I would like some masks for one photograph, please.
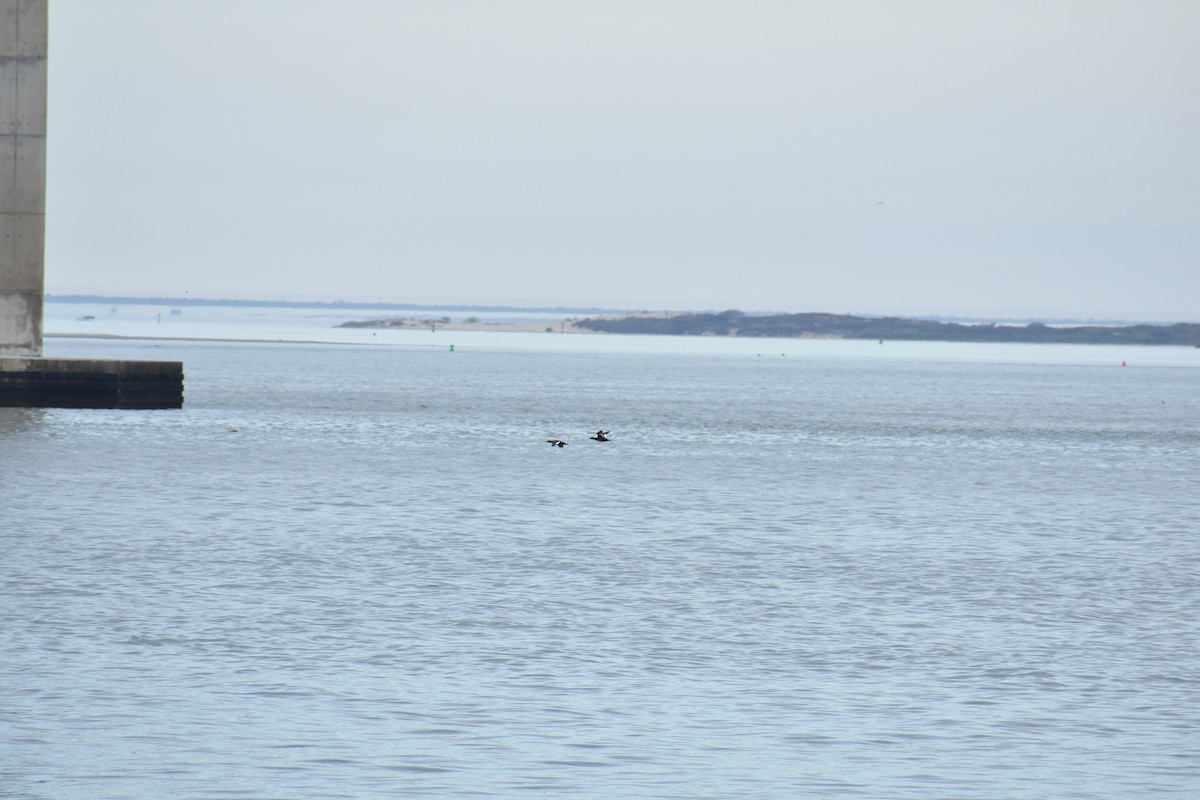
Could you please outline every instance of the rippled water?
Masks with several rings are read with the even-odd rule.
[[[1200,355],[1141,349],[1125,370],[1103,350],[927,345],[897,349],[790,342],[788,354],[595,345],[599,336],[587,346],[539,349],[56,341],[49,355],[183,359],[187,375],[186,408],[167,412],[0,409],[0,798],[744,797],[929,798],[1190,798],[1200,795]],[[601,426],[613,442],[587,440]]]

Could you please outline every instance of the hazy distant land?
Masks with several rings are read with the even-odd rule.
[[[1200,347],[1200,323],[1179,323],[1168,325],[1141,324],[1121,326],[1100,325],[1052,326],[1036,322],[1020,325],[989,323],[967,324],[892,317],[871,317],[818,313],[751,315],[730,309],[721,313],[632,314],[616,317],[573,318],[554,325],[487,322],[470,319],[456,323],[448,318],[436,319],[395,318],[345,322],[340,327],[370,328],[441,327],[445,329],[476,329],[704,336],[904,340],[987,342],[1169,345]]]
[[[352,310],[373,309],[416,311],[430,316],[406,316],[346,322],[337,327],[380,329],[413,328],[571,333],[613,333],[694,336],[718,336],[984,342],[1166,345],[1200,347],[1200,323],[1148,324],[1047,324],[1040,322],[961,322],[893,317],[870,317],[847,314],[805,313],[748,314],[734,309],[720,312],[631,312],[612,309],[590,308],[447,305],[423,306],[414,304],[239,300],[229,299],[112,297],[92,295],[47,296],[51,302],[117,304],[166,304],[176,306],[266,306]],[[498,321],[486,318],[489,312],[540,312],[542,321]],[[546,312],[562,313],[561,319],[545,321]],[[458,312],[454,319],[444,314],[447,310]],[[460,316],[465,311],[483,316]]]
[[[1035,321],[1024,325],[1004,325],[993,323],[968,324],[890,317],[879,318],[819,313],[804,313],[755,316],[731,310],[718,313],[692,313],[673,315],[631,315],[618,318],[588,318],[573,321],[577,328],[612,333],[763,337],[1042,343],[1173,345],[1200,346],[1200,324],[1148,325],[1108,326],[1092,325],[1052,327]]]

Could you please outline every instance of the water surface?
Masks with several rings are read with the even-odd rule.
[[[1188,798],[1200,795],[1200,592],[1200,504],[1200,358],[1182,349],[719,340],[482,334],[443,339],[313,345],[50,339],[47,355],[184,360],[186,408],[167,412],[0,409],[0,546],[0,798],[550,797]],[[598,427],[612,431],[608,444],[587,440]]]

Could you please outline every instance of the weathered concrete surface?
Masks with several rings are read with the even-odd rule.
[[[166,409],[181,408],[183,403],[183,371],[181,362],[135,361],[116,361],[27,357],[0,358],[0,407],[112,408],[117,409]]]
[[[0,406],[153,409],[182,407],[183,397],[183,370],[180,362],[101,361],[41,358],[43,335],[48,27],[48,0],[0,0]]]
[[[0,0],[0,355],[36,356],[42,353],[42,322],[44,295],[44,241],[45,221],[48,0]]]

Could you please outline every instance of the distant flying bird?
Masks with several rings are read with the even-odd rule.
[[[598,441],[610,441],[607,437],[609,431],[599,430],[595,433],[597,434],[589,438]]]
[[[567,445],[567,442],[560,439],[551,439],[546,441],[552,446],[556,446],[561,448]]]

